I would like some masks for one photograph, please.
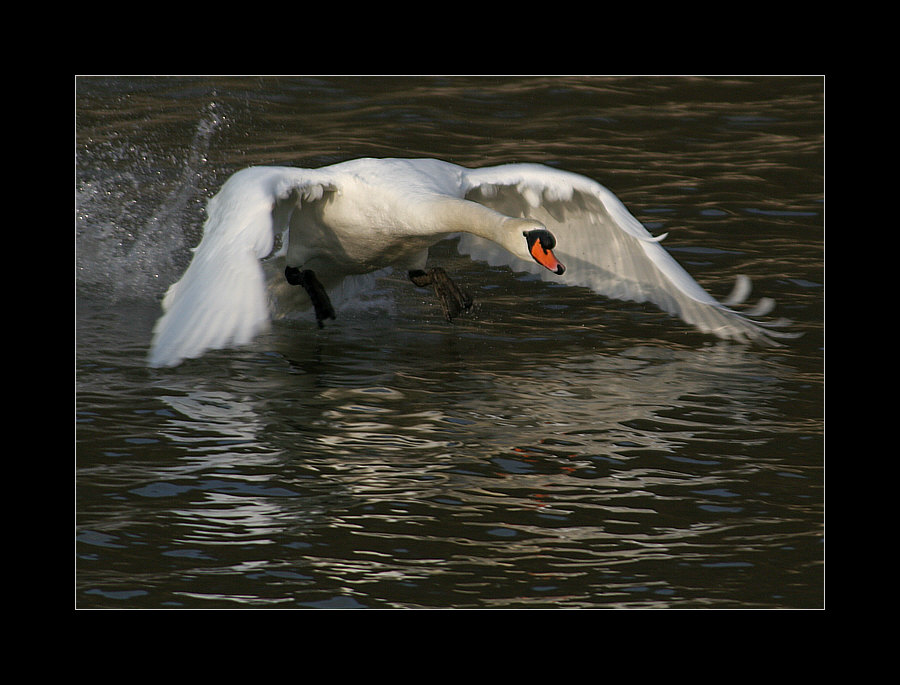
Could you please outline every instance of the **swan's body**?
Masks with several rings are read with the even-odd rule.
[[[585,177],[535,164],[512,164],[473,170],[437,160],[359,159],[323,168],[252,167],[235,173],[209,202],[203,237],[183,278],[169,288],[163,301],[164,314],[156,324],[149,362],[151,366],[171,366],[215,348],[246,344],[269,324],[270,291],[301,284],[314,303],[318,320],[335,316],[326,294],[347,277],[393,267],[407,269],[416,285],[439,284],[446,278],[440,270],[424,271],[429,247],[448,237],[460,234],[459,250],[493,265],[507,264],[516,270],[532,270],[568,284],[585,286],[612,298],[650,302],[709,333],[725,338],[771,342],[771,336],[782,336],[728,308],[747,294],[742,280],[727,306],[715,300],[685,272],[609,190]],[[267,277],[260,260],[273,256],[286,273]],[[447,303],[441,295],[448,318],[467,303]]]

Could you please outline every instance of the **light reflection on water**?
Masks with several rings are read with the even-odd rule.
[[[478,88],[478,80],[375,87],[342,81],[288,81],[283,89],[254,80],[154,84],[140,93],[119,83],[91,85],[80,101],[78,266],[77,605],[84,607],[817,607],[822,605],[821,169],[807,158],[820,152],[815,88],[784,89],[768,100],[755,89],[727,83],[655,81],[644,91],[633,80],[521,82]],[[420,152],[460,162],[548,161],[578,171],[600,163],[641,218],[666,230],[687,224],[685,238],[667,246],[693,273],[724,295],[735,273],[748,272],[808,334],[796,347],[769,352],[711,341],[655,311],[537,282],[454,257],[451,245],[435,252],[477,295],[475,315],[447,328],[430,300],[397,277],[379,282],[372,302],[348,312],[322,332],[307,322],[283,322],[247,350],[218,352],[167,372],[149,372],[142,364],[160,292],[175,278],[199,232],[202,202],[232,170],[253,163],[329,163],[360,154],[398,155]]]

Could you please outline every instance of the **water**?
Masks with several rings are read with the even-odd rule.
[[[82,78],[76,82],[76,606],[80,608],[820,608],[824,606],[824,86],[818,78]],[[434,299],[398,274],[378,280],[367,298],[320,331],[311,320],[281,324],[245,349],[214,352],[169,371],[148,370],[143,363],[161,295],[185,268],[202,229],[204,203],[231,173],[252,163],[318,166],[361,156],[433,156],[469,166],[533,160],[585,174],[609,186],[654,233],[669,231],[665,245],[712,294],[725,296],[739,272],[752,276],[756,295],[772,297],[805,336],[782,349],[761,349],[712,340],[649,306],[617,302],[468,261],[444,243],[432,255],[477,297],[476,311],[448,327]]]

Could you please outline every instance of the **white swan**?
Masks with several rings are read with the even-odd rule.
[[[319,322],[335,316],[327,293],[348,276],[372,272],[390,266],[406,269],[416,285],[434,285],[448,319],[472,303],[440,269],[424,269],[429,247],[445,238],[460,234],[459,251],[494,265],[507,264],[515,270],[531,270],[568,284],[585,286],[612,298],[651,302],[702,330],[724,338],[774,343],[773,337],[794,337],[746,317],[729,308],[746,298],[749,280],[740,278],[732,296],[722,304],[709,295],[657,242],[631,214],[610,191],[586,177],[536,164],[512,164],[472,170],[434,159],[358,159],[318,169],[252,167],[235,173],[209,202],[203,237],[184,276],[168,289],[163,301],[164,313],[155,326],[148,362],[152,367],[172,366],[210,350],[249,343],[269,322],[270,289],[262,261],[280,266],[276,286],[309,296]],[[751,316],[767,313],[772,301],[764,300]]]

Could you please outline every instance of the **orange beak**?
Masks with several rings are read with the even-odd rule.
[[[544,248],[540,239],[536,239],[531,246],[530,252],[535,261],[558,275],[562,275],[565,271],[564,265],[558,261],[551,250]]]

